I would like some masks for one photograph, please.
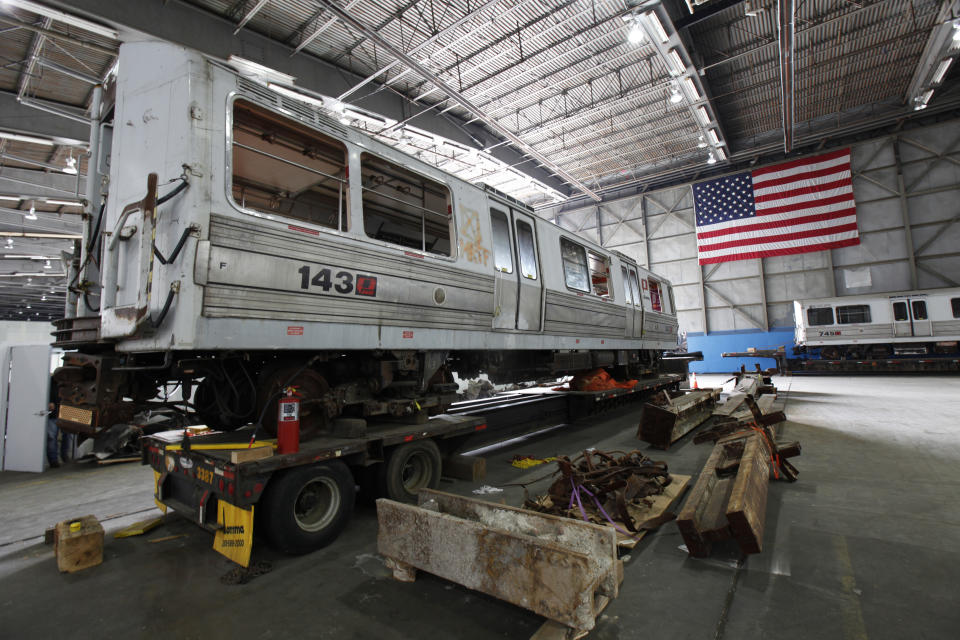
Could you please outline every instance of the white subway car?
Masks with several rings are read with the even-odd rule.
[[[829,360],[879,358],[912,355],[957,355],[960,338],[960,288],[937,289],[838,297],[795,301],[796,345],[808,355]]]
[[[326,112],[185,49],[153,41],[122,44],[114,104],[104,120],[113,121],[109,187],[102,221],[91,221],[85,242],[99,258],[99,274],[78,256],[70,275],[75,304],[57,325],[57,345],[75,349],[56,376],[61,399],[60,426],[92,435],[160,401],[163,384],[179,382],[188,405],[208,423],[226,427],[264,417],[267,428],[276,415],[268,406],[280,385],[292,380],[304,396],[301,427],[306,437],[337,416],[396,415],[442,408],[451,394],[451,371],[467,377],[485,371],[496,381],[537,378],[605,366],[630,377],[657,370],[660,351],[676,347],[677,322],[671,285],[621,254],[604,249],[534,215],[529,207],[502,194],[463,181],[337,121]]]

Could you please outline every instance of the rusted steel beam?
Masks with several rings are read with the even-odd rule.
[[[655,397],[654,401],[645,405],[641,422],[638,427],[637,438],[663,449],[668,449],[670,445],[707,420],[715,407],[720,394],[720,389],[704,389],[674,396],[665,391],[666,397],[662,395]]]
[[[616,532],[611,528],[425,489],[420,494],[420,504],[415,506],[384,499],[377,500],[379,552],[387,558],[396,578],[412,582],[418,569],[528,609],[538,614],[578,630],[592,630],[602,597],[617,597],[622,574],[622,563],[617,559]]]

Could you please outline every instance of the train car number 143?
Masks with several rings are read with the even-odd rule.
[[[348,295],[352,293],[356,295],[374,297],[376,296],[377,280],[375,276],[357,274],[347,271],[334,271],[326,266],[313,271],[309,265],[303,265],[297,270],[301,277],[300,285],[301,289],[307,290],[314,286],[326,293],[333,292],[343,295]]]

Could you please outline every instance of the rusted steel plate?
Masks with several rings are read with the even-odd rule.
[[[422,505],[414,506],[383,499],[377,500],[379,552],[410,579],[408,565],[525,608],[575,629],[593,629],[599,596],[616,597],[623,566],[616,558],[616,538],[614,529],[438,492],[424,491],[421,496]]]
[[[706,389],[691,392],[679,397],[670,399],[669,404],[662,402],[658,404],[651,403],[645,404],[642,420],[638,428],[637,438],[660,448],[667,449],[670,445],[701,424],[710,417],[720,393],[720,389]]]
[[[744,554],[761,553],[770,470],[769,465],[770,452],[765,440],[759,433],[746,438],[740,464],[726,510],[726,517],[733,535]]]

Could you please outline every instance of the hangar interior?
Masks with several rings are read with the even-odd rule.
[[[688,557],[689,543],[668,521],[623,557],[624,580],[588,637],[631,638],[653,630],[668,637],[949,637],[959,620],[954,608],[960,516],[950,490],[959,483],[956,378],[960,306],[960,88],[954,63],[960,52],[960,0],[49,0],[0,0],[0,328],[5,462],[26,447],[42,472],[46,393],[16,405],[77,346],[27,351],[53,342],[54,320],[97,317],[104,300],[81,278],[99,234],[100,198],[125,161],[109,147],[115,128],[142,126],[90,115],[115,98],[121,49],[154,41],[179,46],[234,74],[287,117],[329,120],[424,163],[403,174],[412,185],[429,170],[454,175],[586,242],[585,256],[620,255],[625,265],[668,281],[678,336],[666,351],[702,353],[684,364],[682,389],[720,389],[727,400],[754,368],[777,367],[770,381],[779,397],[764,409],[788,414],[775,428],[778,438],[804,442],[798,483],[771,482],[760,512],[764,553],[749,556],[726,541],[708,558]],[[411,638],[437,633],[470,638],[575,637],[543,626],[543,617],[428,572],[409,585],[394,581],[378,550],[376,508],[361,496],[346,535],[312,555],[287,556],[258,540],[254,555],[264,575],[242,571],[209,549],[212,535],[171,513],[148,536],[113,539],[115,530],[157,515],[157,478],[141,464],[68,464],[35,477],[6,462],[0,475],[0,618],[15,637],[46,637],[70,624],[78,635],[262,636],[280,633]],[[849,149],[849,185],[855,205],[855,244],[705,263],[698,186],[780,168]],[[886,307],[904,292],[952,300],[940,329],[908,354],[937,360],[935,373],[847,376],[847,363],[867,357],[868,351],[802,351],[817,360],[844,360],[840,375],[801,375],[763,350],[795,355],[801,301],[872,296]],[[686,438],[665,453],[640,444],[635,434],[640,410],[626,403],[548,430],[468,453],[487,458],[485,481],[443,478],[441,491],[520,506],[550,464],[517,471],[511,457],[547,459],[588,450],[639,450],[695,482],[711,450]],[[102,567],[58,575],[43,531],[89,513],[106,528]],[[327,169],[345,184],[349,162],[344,153]],[[423,210],[444,215],[421,182]],[[173,620],[169,611],[189,612],[200,598],[208,610]],[[29,438],[14,434],[17,420],[32,420]],[[272,612],[251,620],[244,603]],[[911,309],[909,330],[928,318]],[[220,178],[196,173],[194,185]],[[379,183],[392,179],[380,165]]]

